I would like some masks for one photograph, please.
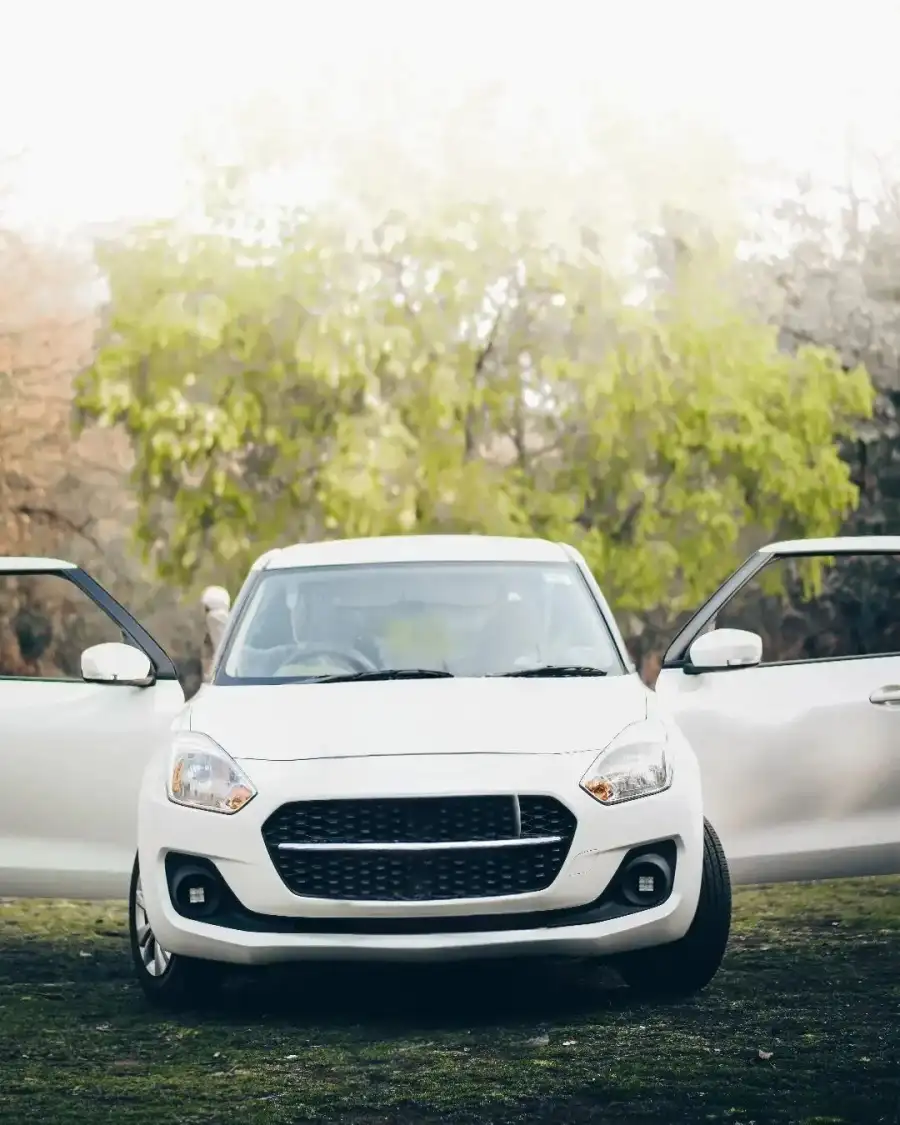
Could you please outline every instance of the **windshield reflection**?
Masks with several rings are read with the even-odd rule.
[[[405,563],[275,569],[264,573],[226,650],[217,683],[279,683],[308,681],[400,678],[389,673],[420,672],[419,678],[503,676],[543,667],[588,668],[601,675],[624,671],[602,615],[575,563]]]

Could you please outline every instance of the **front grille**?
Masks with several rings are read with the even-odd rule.
[[[506,840],[520,836],[574,835],[575,817],[567,808],[553,798],[538,796],[519,797],[519,814],[517,818],[515,798],[506,796],[473,797],[323,800],[286,804],[271,815],[263,829],[265,842],[270,849],[280,843],[426,843]],[[521,822],[521,833],[516,825],[519,818]]]
[[[546,796],[484,796],[468,797],[314,801],[293,803],[280,807],[263,826],[263,836],[274,865],[288,888],[298,896],[342,900],[375,901],[420,901],[503,896],[530,893],[549,887],[561,870],[575,832],[576,818],[562,803]]]
[[[295,894],[325,899],[372,901],[424,901],[516,895],[544,889],[556,878],[568,849],[568,844],[555,843],[505,849],[468,849],[464,851],[411,852],[345,851],[321,852],[281,852],[275,862],[282,879]]]

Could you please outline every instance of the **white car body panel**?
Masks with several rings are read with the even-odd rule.
[[[137,843],[136,804],[142,776],[154,752],[169,742],[171,724],[184,709],[185,697],[170,660],[134,619],[74,563],[51,558],[5,557],[0,558],[0,576],[58,575],[72,583],[86,600],[99,607],[150,659],[158,674],[151,686],[0,676],[0,771],[8,797],[0,822],[0,897],[41,897],[75,899],[126,898]]]
[[[891,873],[900,870],[900,709],[871,705],[868,694],[884,684],[900,684],[900,657],[880,658],[746,668],[691,676],[676,670],[662,670],[656,688],[697,753],[703,778],[706,813],[717,827],[736,882]]]
[[[571,678],[559,680],[462,678],[453,680],[340,683],[316,686],[203,686],[191,704],[191,728],[209,735],[236,758],[288,761],[319,758],[492,753],[529,754],[568,753],[593,750],[597,755],[625,726],[646,717],[648,691],[635,674],[604,679]],[[265,729],[261,732],[260,715],[265,715]]]
[[[830,537],[779,541],[759,548],[759,554],[772,556],[783,555],[812,555],[887,554],[900,553],[900,536],[838,536]]]
[[[74,571],[78,569],[75,564],[68,561],[45,557],[0,556],[0,574],[26,574],[30,573],[41,574],[55,573],[61,571]]]
[[[900,873],[900,658],[899,654],[797,661],[688,674],[681,666],[663,667],[656,684],[657,695],[676,720],[698,756],[704,788],[704,805],[722,840],[735,884]],[[759,551],[760,559],[811,555],[900,554],[900,537],[852,537],[775,543]],[[679,651],[693,633],[705,631],[705,609],[680,633]],[[869,696],[886,691],[886,701],[873,702]]]
[[[563,562],[569,557],[570,550],[561,544],[541,539],[472,535],[410,535],[334,540],[299,544],[271,551],[258,560],[254,567],[270,570],[304,567],[413,562]]]
[[[166,743],[173,718],[184,705],[184,694],[178,681],[161,681],[149,688],[116,685],[0,679],[0,763],[5,791],[16,796],[6,803],[0,822],[0,895],[98,899],[126,897],[136,846],[135,812],[142,774],[155,748]]]

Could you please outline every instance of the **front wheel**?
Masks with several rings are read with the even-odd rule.
[[[161,946],[154,935],[146,909],[137,857],[132,872],[129,899],[129,933],[132,958],[139,984],[145,996],[156,1006],[170,1008],[183,1008],[207,1003],[218,995],[224,976],[224,968],[221,964],[186,957],[171,953]]]
[[[721,965],[729,937],[732,909],[732,893],[728,864],[717,833],[708,822],[704,820],[704,846],[701,890],[695,915],[691,925],[684,937],[674,942],[621,955],[615,962],[615,967],[625,982],[632,990],[648,996],[685,997],[698,993],[711,982]]]

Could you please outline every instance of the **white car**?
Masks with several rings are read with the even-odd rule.
[[[694,992],[713,979],[725,949],[730,921],[730,880],[715,824],[738,882],[900,872],[899,654],[762,664],[760,636],[729,624],[729,609],[763,569],[799,558],[889,558],[900,555],[900,539],[828,540],[775,545],[754,554],[673,641],[655,693],[640,682],[604,597],[579,554],[567,546],[531,539],[415,536],[309,544],[271,552],[256,562],[230,614],[208,684],[185,706],[172,663],[141,626],[80,569],[55,559],[0,559],[0,576],[55,577],[98,608],[124,641],[90,646],[81,657],[82,677],[63,680],[0,678],[0,762],[12,794],[0,826],[0,894],[106,898],[128,893],[132,949],[141,987],[156,1002],[178,1002],[206,991],[227,965],[354,958],[407,960],[549,956],[612,959],[628,984],[653,991]]]
[[[699,769],[689,745],[633,671],[607,605],[580,557],[563,546],[534,539],[463,537],[401,537],[304,545],[268,553],[252,570],[220,643],[211,683],[202,688],[151,762],[140,793],[132,939],[140,979],[151,997],[208,989],[210,973],[227,963],[254,964],[306,959],[451,959],[542,954],[601,958],[620,953],[626,980],[689,991],[703,987],[717,971],[727,942],[731,885],[717,836],[704,826]]]

